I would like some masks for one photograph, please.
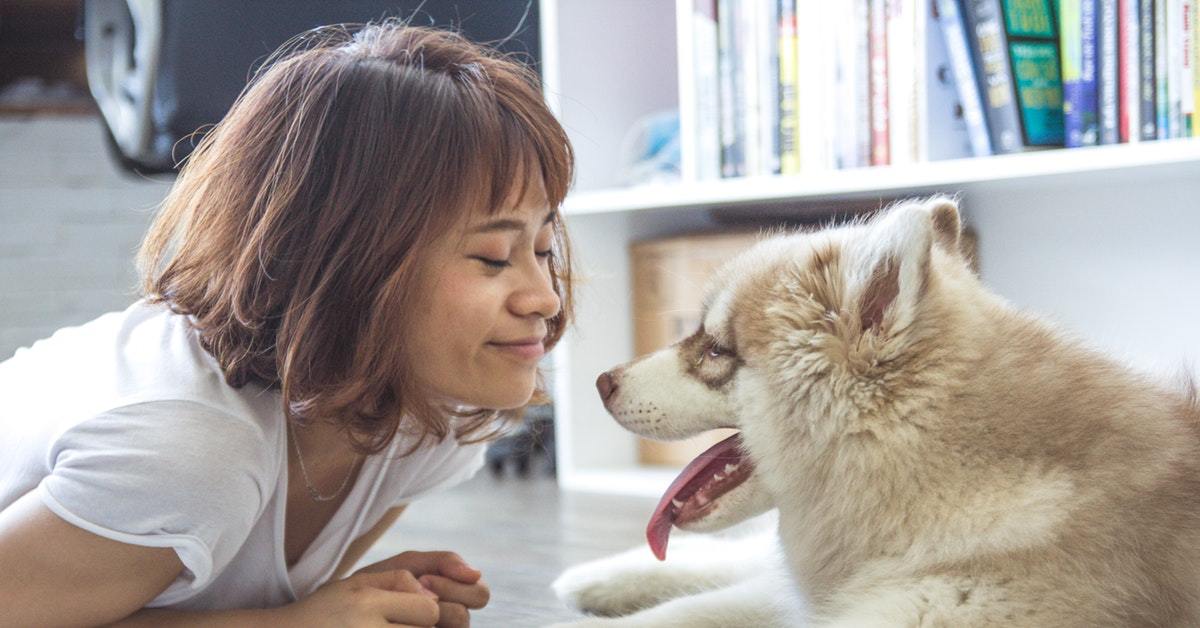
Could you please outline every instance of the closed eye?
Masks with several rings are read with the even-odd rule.
[[[472,258],[482,263],[486,266],[493,269],[502,269],[511,266],[511,262],[507,260],[500,260],[479,256],[473,256]]]

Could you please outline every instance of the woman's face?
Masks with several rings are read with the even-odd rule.
[[[548,319],[558,314],[561,303],[553,289],[549,267],[553,216],[538,193],[530,193],[530,198],[492,215],[477,211],[463,220],[435,246],[425,261],[417,285],[421,287],[408,345],[417,379],[435,394],[450,401],[481,408],[508,409],[526,405],[535,389],[538,362],[543,355]],[[531,191],[541,191],[538,184]]]

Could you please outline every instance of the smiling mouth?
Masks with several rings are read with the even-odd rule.
[[[520,358],[530,360],[540,359],[545,353],[545,347],[542,339],[533,340],[503,343],[499,342],[489,342],[488,345],[506,354]]]
[[[659,560],[665,560],[667,546],[672,527],[702,519],[714,510],[719,498],[744,482],[753,474],[754,466],[743,450],[740,433],[721,441],[698,456],[688,464],[663,495],[648,524],[646,532],[648,542],[652,551]]]

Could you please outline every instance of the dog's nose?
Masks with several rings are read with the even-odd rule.
[[[608,401],[617,388],[616,381],[608,371],[600,375],[596,381],[596,385],[602,401]]]

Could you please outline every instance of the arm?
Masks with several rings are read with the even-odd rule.
[[[4,600],[4,612],[0,614],[0,626],[65,625],[95,625],[119,620],[147,604],[170,585],[184,567],[172,549],[137,546],[118,542],[96,535],[66,522],[43,505],[32,491],[0,512],[0,574],[0,599]],[[55,603],[63,600],[68,591],[71,604]]]
[[[345,554],[334,573],[333,579],[341,579],[362,557],[365,553],[395,522],[404,511],[407,506],[401,505],[388,510],[375,526],[351,543]]]

